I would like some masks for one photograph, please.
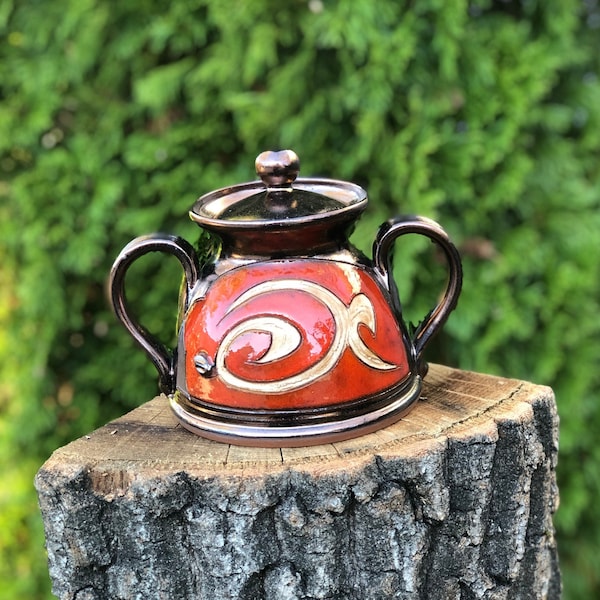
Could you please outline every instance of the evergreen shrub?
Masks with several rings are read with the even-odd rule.
[[[151,398],[157,390],[154,369],[111,315],[106,299],[106,278],[112,261],[130,238],[153,231],[168,231],[196,241],[199,231],[185,216],[196,196],[221,186],[251,179],[254,156],[266,148],[291,147],[302,157],[302,173],[352,180],[368,189],[372,205],[354,234],[354,242],[369,253],[376,226],[395,213],[418,213],[440,221],[463,250],[465,292],[429,358],[464,368],[530,380],[554,387],[562,420],[559,477],[562,504],[556,519],[567,598],[596,598],[600,589],[600,530],[596,502],[600,494],[600,445],[595,443],[600,425],[599,312],[600,150],[600,10],[595,0],[377,0],[212,0],[109,2],[94,0],[4,0],[0,5],[0,369],[0,598],[49,598],[42,530],[31,478],[52,450]],[[146,326],[173,345],[179,266],[171,259],[148,257],[132,272],[128,287]],[[415,322],[431,305],[431,287],[440,281],[422,245],[400,243],[403,300]]]

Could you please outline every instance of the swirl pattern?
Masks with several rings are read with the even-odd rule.
[[[185,358],[185,381],[180,377],[178,385],[191,396],[216,405],[250,409],[281,409],[326,406],[381,393],[397,385],[410,375],[409,363],[401,327],[379,282],[360,266],[316,259],[299,261],[268,261],[233,269],[219,276],[189,309],[184,330]]]
[[[356,295],[348,308],[334,293],[314,282],[292,279],[282,279],[261,283],[242,294],[227,310],[226,315],[260,295],[278,291],[296,290],[310,294],[327,306],[333,317],[335,329],[331,346],[323,358],[303,372],[285,379],[267,382],[246,380],[235,375],[228,369],[226,359],[235,341],[242,335],[252,332],[265,332],[271,336],[271,342],[266,354],[256,360],[257,364],[278,360],[291,354],[301,343],[302,335],[293,325],[280,317],[264,316],[250,318],[231,329],[222,340],[216,355],[216,368],[222,380],[232,388],[267,394],[289,392],[307,386],[327,373],[336,365],[348,345],[360,360],[372,368],[382,370],[394,369],[396,365],[385,362],[367,347],[360,337],[358,331],[359,324],[363,324],[373,331],[375,327],[375,316],[372,304],[364,294]]]

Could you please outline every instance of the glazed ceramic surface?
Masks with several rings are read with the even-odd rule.
[[[372,261],[349,244],[347,236],[367,204],[366,192],[354,184],[333,180],[296,178],[300,163],[292,151],[262,153],[257,160],[257,172],[263,180],[226,188],[201,196],[190,213],[191,218],[220,240],[220,250],[209,264],[200,267],[193,247],[179,237],[155,234],[134,239],[116,259],[111,275],[111,297],[116,314],[153,361],[159,373],[161,390],[170,397],[173,410],[184,428],[218,441],[265,446],[314,444],[352,437],[393,423],[419,398],[423,369],[422,353],[431,336],[441,327],[458,300],[462,278],[459,254],[439,224],[421,217],[398,218],[383,224],[375,236]],[[160,344],[130,312],[124,297],[125,273],[138,256],[158,250],[177,256],[184,268],[185,284],[182,294],[178,347],[172,352]],[[390,272],[393,241],[405,234],[425,234],[442,249],[447,259],[449,278],[443,297],[410,337],[403,321],[396,285]]]

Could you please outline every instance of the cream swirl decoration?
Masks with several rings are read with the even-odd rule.
[[[299,374],[281,380],[264,382],[253,382],[236,376],[227,369],[226,358],[236,340],[245,333],[264,332],[270,335],[271,343],[266,353],[254,362],[264,364],[289,356],[302,342],[302,333],[284,318],[275,316],[262,316],[250,318],[233,327],[224,337],[216,353],[215,364],[216,370],[223,382],[232,388],[259,393],[270,394],[290,392],[308,385],[325,375],[337,364],[345,349],[349,346],[357,357],[365,364],[377,370],[391,370],[397,366],[384,361],[365,345],[358,332],[358,325],[363,324],[375,333],[375,315],[373,305],[367,296],[361,293],[356,294],[348,307],[333,293],[321,285],[308,281],[293,279],[283,279],[261,283],[243,293],[227,310],[227,315],[245,303],[263,294],[279,291],[295,290],[307,293],[322,302],[332,314],[335,324],[335,330],[331,345],[326,354],[315,364]]]

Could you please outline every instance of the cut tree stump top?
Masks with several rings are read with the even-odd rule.
[[[420,399],[403,419],[385,429],[348,441],[298,448],[262,448],[237,446],[205,440],[179,426],[164,396],[155,398],[126,415],[56,451],[37,474],[36,483],[44,523],[53,591],[62,600],[150,600],[211,598],[215,600],[392,600],[478,598],[484,600],[535,599],[558,600],[561,586],[552,519],[558,500],[555,475],[559,423],[552,389],[525,382],[431,365]]]
[[[86,465],[97,492],[126,488],[131,477],[149,470],[178,472],[182,470],[198,475],[207,475],[225,471],[262,471],[271,473],[289,468],[328,471],[350,468],[372,458],[374,454],[421,455],[447,438],[478,437],[492,441],[497,438],[497,421],[507,417],[512,420],[531,419],[533,405],[538,399],[553,400],[553,391],[549,388],[518,380],[479,374],[431,364],[421,396],[411,411],[395,424],[371,434],[343,442],[298,448],[262,448],[232,445],[204,439],[183,429],[172,414],[167,397],[160,395],[120,418],[56,451],[43,467],[47,470],[59,467],[62,471],[70,465],[76,468]]]

